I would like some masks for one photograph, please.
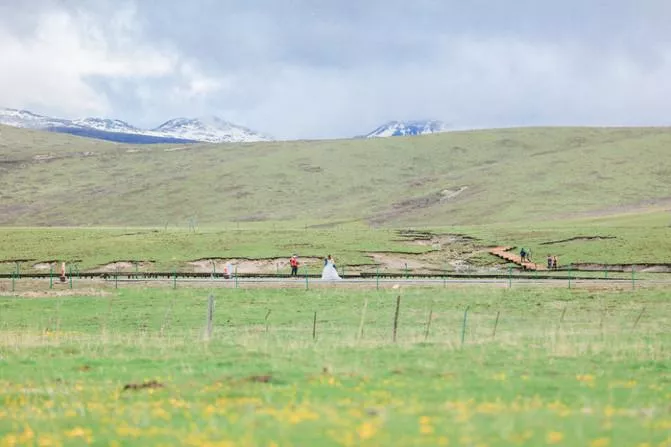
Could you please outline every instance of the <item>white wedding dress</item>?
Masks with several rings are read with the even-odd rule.
[[[327,261],[327,262],[323,269],[321,279],[324,280],[340,280],[341,278],[338,274],[334,266],[333,261]]]

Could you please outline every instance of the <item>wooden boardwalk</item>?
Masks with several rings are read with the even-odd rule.
[[[541,263],[529,262],[526,261],[522,262],[521,257],[517,254],[513,253],[509,251],[516,247],[506,247],[500,246],[490,249],[489,251],[492,255],[496,256],[505,260],[516,264],[520,266],[526,270],[538,271],[542,271],[547,270],[546,266],[542,261]]]

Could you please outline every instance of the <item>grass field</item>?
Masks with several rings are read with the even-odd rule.
[[[201,446],[386,445],[658,447],[671,445],[671,332],[671,306],[667,291],[651,282],[662,274],[619,274],[632,284],[585,282],[573,289],[562,280],[529,287],[511,278],[510,287],[445,284],[439,287],[376,288],[370,285],[269,288],[233,288],[230,282],[155,284],[150,288],[77,279],[50,289],[49,280],[0,280],[0,447],[22,445],[186,445]],[[86,270],[197,271],[229,260],[261,262],[271,271],[294,252],[317,274],[323,256],[333,253],[340,268],[449,271],[466,268],[499,273],[512,270],[486,252],[492,246],[526,247],[540,263],[547,253],[559,256],[561,264],[671,264],[670,174],[663,164],[671,138],[671,128],[539,128],[457,132],[416,138],[219,145],[131,146],[0,126],[0,273],[49,271],[61,262]],[[208,295],[216,299],[213,333],[204,340]],[[392,327],[400,295],[396,342]]]
[[[617,291],[465,287],[373,291],[332,288],[315,290],[108,289],[89,297],[56,296],[39,299],[0,298],[0,445],[236,445],[273,446],[306,445],[607,446],[662,446],[671,443],[671,358],[669,354],[671,307],[664,290]],[[212,339],[204,341],[207,297],[212,292],[216,300]],[[392,342],[392,326],[397,294],[401,297],[397,342]],[[462,345],[464,311],[468,310]],[[316,338],[312,338],[316,311]],[[433,318],[427,335],[429,313]]]
[[[431,248],[404,244],[396,232],[385,230],[372,230],[360,225],[351,225],[341,230],[334,229],[310,230],[288,226],[274,228],[270,225],[256,225],[248,223],[241,229],[234,225],[229,229],[202,229],[197,232],[191,232],[185,229],[172,230],[137,228],[124,229],[80,228],[59,229],[43,228],[5,229],[0,237],[0,260],[25,259],[34,260],[23,264],[24,271],[30,271],[33,263],[51,260],[77,261],[82,269],[89,269],[120,260],[151,261],[152,265],[142,270],[167,271],[188,269],[187,263],[198,259],[219,258],[279,258],[285,262],[294,252],[303,257],[323,257],[332,252],[341,262],[349,264],[371,264],[371,259],[365,253],[379,251],[393,251],[415,253],[425,252]],[[6,262],[3,267],[7,271],[15,268],[13,262]]]
[[[458,261],[473,268],[501,265],[501,261],[487,253],[487,247],[500,245],[529,248],[541,264],[548,253],[558,256],[562,265],[589,263],[612,265],[623,264],[671,264],[671,217],[667,211],[654,211],[602,217],[578,218],[524,224],[514,223],[460,227],[436,227],[421,230],[433,233],[432,238],[438,240],[450,234],[466,235],[476,239],[443,243],[435,246],[429,242],[421,246],[412,240],[415,233],[371,228],[361,224],[345,224],[329,228],[300,227],[297,223],[257,223],[229,224],[227,228],[200,228],[195,232],[180,228],[6,228],[0,233],[0,274],[16,271],[16,260],[24,260],[18,268],[24,272],[37,271],[34,265],[51,261],[62,261],[75,264],[82,270],[96,269],[118,261],[134,261],[140,263],[139,269],[143,271],[192,271],[191,262],[203,259],[277,259],[286,273],[286,261],[291,254],[297,253],[306,260],[333,254],[341,266],[367,266],[368,270],[375,269],[376,262],[371,253],[387,253],[402,265],[404,261],[411,263],[411,269],[422,271],[416,262],[426,259],[434,268],[452,270],[451,262]]]

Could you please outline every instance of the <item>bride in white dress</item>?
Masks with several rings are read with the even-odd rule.
[[[323,269],[321,279],[324,280],[339,280],[342,278],[338,274],[335,268],[334,262],[330,254],[327,256],[325,265]]]

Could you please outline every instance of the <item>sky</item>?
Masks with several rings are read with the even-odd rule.
[[[65,118],[93,116],[121,119],[147,129],[175,117],[215,116],[282,139],[349,137],[364,134],[389,120],[437,119],[456,129],[548,125],[671,125],[671,1],[665,0],[241,0],[0,0],[0,107],[27,109],[36,113]]]

